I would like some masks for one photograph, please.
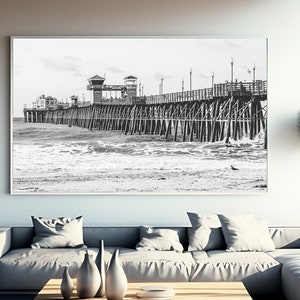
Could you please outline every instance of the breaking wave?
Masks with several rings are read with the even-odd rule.
[[[167,172],[173,176],[185,176],[185,174],[198,174],[198,172],[205,172],[206,176],[211,176],[210,180],[215,180],[216,173],[220,177],[224,170],[230,170],[230,166],[234,165],[245,172],[244,177],[248,180],[246,170],[253,170],[252,178],[256,185],[266,185],[266,173],[267,151],[263,149],[264,139],[263,134],[258,136],[253,141],[247,138],[237,141],[232,140],[226,145],[224,141],[211,143],[195,141],[191,142],[183,142],[165,141],[164,136],[138,135],[125,135],[121,132],[111,131],[99,131],[61,125],[34,123],[24,123],[22,119],[13,121],[13,170],[15,181],[22,186],[17,190],[41,190],[40,188],[28,186],[24,178],[43,177],[39,182],[61,178],[65,180],[74,176],[81,178],[80,180],[93,180],[93,174],[109,174],[119,176],[132,176],[135,172],[144,176],[154,175],[157,171]],[[229,178],[226,178],[227,186],[235,186],[228,183]],[[191,183],[187,183],[190,187],[195,189]],[[147,174],[143,174],[143,170],[147,170]],[[255,172],[261,174],[256,177]],[[167,179],[167,174],[162,177]]]

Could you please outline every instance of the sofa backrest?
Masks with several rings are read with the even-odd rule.
[[[132,226],[128,227],[122,226],[124,227],[83,227],[84,244],[89,247],[99,247],[99,240],[104,240],[105,247],[119,247],[134,248],[140,239],[139,233],[140,227],[138,226]],[[34,233],[33,227],[12,227],[12,238],[11,247],[12,249],[21,248],[26,248],[30,247]],[[163,228],[172,229],[177,231],[181,242],[185,249],[187,249],[188,245],[187,227],[153,227],[156,228]]]
[[[103,239],[106,247],[119,247],[134,248],[140,238],[139,235],[139,226],[133,226],[129,227],[83,227],[84,243],[89,247],[98,247],[99,243],[99,240]],[[276,248],[300,248],[300,227],[270,227],[269,231]],[[11,249],[22,248],[30,248],[34,232],[33,227],[12,227]],[[180,240],[186,251],[188,247],[188,238],[187,227],[154,227],[157,228],[167,228],[175,230],[178,232]]]
[[[270,234],[275,245],[275,248],[279,249],[280,248],[300,248],[300,227],[270,227],[269,230]]]
[[[139,227],[84,227],[83,232],[84,230],[84,244],[89,247],[99,247],[99,241],[104,239],[104,246],[111,247],[119,247],[134,248],[139,239]]]
[[[33,229],[33,227],[12,227],[11,230],[11,247],[12,249],[23,248],[29,248],[31,245],[32,240],[34,232]]]
[[[89,247],[99,247],[99,240],[104,240],[104,244],[108,247],[120,247],[135,248],[136,244],[140,241],[140,226],[134,227],[84,227],[84,243]],[[165,228],[175,230],[177,231],[181,242],[186,249],[188,245],[187,231],[186,227],[158,227],[161,228]],[[153,228],[158,228],[157,226]]]

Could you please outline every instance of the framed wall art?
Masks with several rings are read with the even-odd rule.
[[[239,39],[227,38],[169,37],[23,37],[11,37],[11,194],[99,194],[154,193],[165,194],[188,193],[192,194],[213,193],[254,193],[267,191],[267,40],[263,38]]]

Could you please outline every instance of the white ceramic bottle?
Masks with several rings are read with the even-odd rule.
[[[94,297],[99,289],[101,282],[100,274],[97,266],[95,262],[91,260],[91,255],[89,255],[88,251],[86,251],[84,260],[80,268],[79,269],[77,277],[77,293],[80,298],[90,298]]]
[[[116,249],[113,254],[106,275],[105,288],[106,296],[108,300],[122,300],[124,297],[126,293],[127,289],[127,279],[125,273],[119,260],[119,249]]]

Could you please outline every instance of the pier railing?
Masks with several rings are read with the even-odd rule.
[[[214,84],[214,87],[195,90],[178,92],[174,93],[169,93],[160,95],[148,96],[146,98],[146,104],[169,103],[178,102],[195,101],[212,100],[214,97],[225,98],[231,95],[231,87],[232,87],[234,97],[235,96],[245,97],[254,96],[266,96],[267,92],[267,81],[258,80],[254,82],[235,82],[231,85],[231,83],[229,82],[218,84]]]

